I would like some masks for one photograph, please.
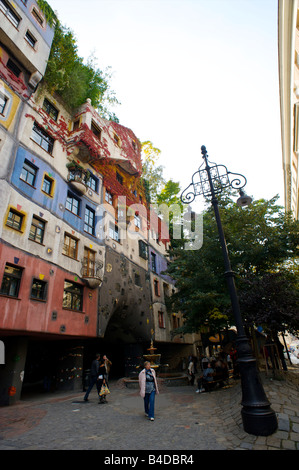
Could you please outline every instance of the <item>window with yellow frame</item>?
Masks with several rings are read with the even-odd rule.
[[[9,207],[5,218],[5,223],[6,227],[8,227],[14,230],[21,232],[25,231],[24,230],[26,215],[25,213],[13,207]]]
[[[47,196],[52,197],[54,196],[55,185],[55,181],[49,174],[45,173],[44,172],[42,184],[41,191],[47,195]]]

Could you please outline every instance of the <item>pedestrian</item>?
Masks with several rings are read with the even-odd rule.
[[[105,361],[106,375],[106,380],[108,386],[109,375],[111,366],[112,366],[112,362],[108,359],[106,355],[103,355],[104,363]]]
[[[103,358],[99,360],[98,378],[97,382],[98,384],[99,404],[107,403],[106,396],[106,394],[102,395],[100,394],[102,386],[106,384],[108,388],[107,379],[105,363],[105,361]]]
[[[195,371],[194,364],[192,356],[188,366],[188,378],[191,386],[195,385],[194,384],[195,376]]]
[[[144,399],[144,405],[145,415],[150,419],[148,420],[154,421],[155,396],[157,394],[159,394],[158,386],[156,377],[155,370],[151,368],[150,362],[146,361],[144,364],[144,368],[139,374],[139,378],[140,394]]]
[[[90,379],[90,383],[88,389],[85,394],[84,399],[85,403],[86,402],[88,401],[88,397],[94,385],[96,384],[97,388],[97,390],[99,393],[98,382],[99,368],[100,354],[96,354],[96,356],[91,365]]]
[[[100,395],[102,385],[107,385],[107,377],[106,372],[105,361],[103,357],[99,362],[98,379],[97,384],[98,384],[99,404],[106,403],[107,403],[106,396],[107,395]]]
[[[208,362],[207,366],[208,367],[204,369],[202,376],[198,378],[198,388],[196,391],[196,393],[200,393],[204,391],[205,391],[204,385],[205,386],[208,388],[208,383],[213,381],[213,377],[215,373],[214,369],[211,367],[211,363]]]

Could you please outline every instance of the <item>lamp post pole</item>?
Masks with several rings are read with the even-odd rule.
[[[210,164],[206,149],[203,145],[201,149],[203,157],[204,163],[197,173],[192,176],[192,182],[181,195],[181,199],[183,203],[190,203],[198,195],[210,196],[215,215],[224,262],[226,279],[230,296],[237,334],[236,346],[238,355],[238,362],[241,376],[242,398],[241,406],[243,407],[241,412],[244,430],[250,434],[262,436],[267,436],[273,434],[277,429],[277,418],[275,413],[271,408],[263,388],[256,365],[256,360],[253,355],[251,346],[247,337],[244,329],[234,277],[230,261],[226,242],[219,211],[217,195],[226,187],[231,187],[240,190],[241,197],[238,201],[238,205],[247,205],[250,198],[246,197],[241,190],[246,184],[246,178],[242,175],[238,175],[228,172],[225,166],[222,165]]]

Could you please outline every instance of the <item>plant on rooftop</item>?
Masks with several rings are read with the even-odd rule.
[[[62,99],[70,111],[85,103],[90,97],[92,106],[98,110],[99,114],[103,117],[117,122],[118,120],[114,113],[110,111],[109,107],[119,103],[110,87],[111,71],[109,66],[104,72],[98,68],[95,59],[92,55],[85,64],[83,60],[78,54],[78,47],[74,33],[68,28],[62,25],[47,2],[43,0],[39,0],[38,5],[45,15],[50,25],[55,25],[55,29],[53,41],[44,78],[44,84],[52,94],[57,93]]]

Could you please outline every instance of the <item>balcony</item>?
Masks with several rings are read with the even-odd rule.
[[[90,163],[100,159],[109,155],[107,148],[107,144],[101,141],[100,135],[96,135],[86,124],[84,124],[72,132],[71,138],[68,143],[68,151],[70,155],[74,158],[79,159],[83,163]]]
[[[87,258],[83,258],[82,263],[81,273],[81,277],[85,280],[90,288],[94,289],[98,287],[102,284],[102,280],[101,271],[103,267],[103,263],[99,261],[94,261]]]
[[[87,183],[90,177],[90,172],[75,164],[72,163],[67,165],[68,170],[68,174],[67,179],[71,186],[77,190],[80,194],[84,194],[87,190]]]

